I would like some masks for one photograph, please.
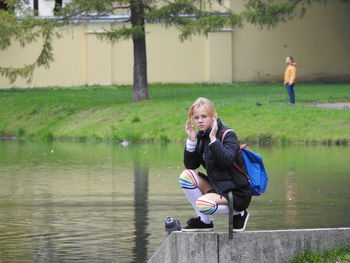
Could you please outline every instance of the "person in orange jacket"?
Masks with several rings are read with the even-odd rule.
[[[290,102],[291,104],[295,104],[295,99],[294,86],[296,78],[296,64],[293,58],[294,57],[289,56],[286,58],[286,62],[287,66],[285,70],[284,77],[284,83],[286,87],[289,96]]]

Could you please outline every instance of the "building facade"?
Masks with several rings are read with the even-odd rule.
[[[349,21],[350,4],[344,4],[337,0],[323,4],[317,3],[310,5],[304,17],[297,17],[272,29],[261,30],[254,26],[246,24],[241,28],[227,28],[209,33],[208,37],[193,36],[192,40],[180,42],[176,28],[166,28],[161,24],[147,24],[146,31],[148,70],[148,82],[165,82],[188,83],[199,82],[220,83],[243,82],[282,82],[286,56],[294,56],[298,66],[298,81],[309,82],[350,82],[350,65],[349,54],[350,46]],[[100,32],[107,28],[123,26],[123,18],[116,16],[61,30],[62,38],[55,40],[54,45],[55,60],[48,69],[36,69],[31,83],[18,79],[14,84],[0,76],[0,88],[23,87],[72,86],[79,85],[119,85],[132,83],[133,69],[133,49],[131,40],[121,41],[114,45],[98,39],[95,33]],[[33,62],[39,52],[41,43],[36,43],[24,48],[14,45],[9,49],[0,52],[0,65],[16,67]],[[38,0],[39,7],[50,3],[50,7],[43,11],[39,10],[40,15],[49,15],[55,4],[53,0]],[[233,10],[243,9],[243,1],[232,1],[228,3]]]

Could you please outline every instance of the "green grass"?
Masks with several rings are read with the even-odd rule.
[[[287,96],[284,86],[280,84],[244,84],[154,84],[149,87],[150,100],[137,103],[131,103],[131,88],[127,86],[104,86],[36,89],[18,89],[0,90],[0,133],[3,137],[38,138],[46,140],[60,139],[99,140],[126,140],[150,142],[176,142],[185,140],[184,126],[187,116],[187,109],[198,96],[206,97],[214,102],[220,118],[229,126],[235,130],[241,141],[267,143],[273,142],[284,143],[320,143],[345,144],[350,142],[350,111],[319,108],[300,105],[289,105],[284,102]],[[316,101],[323,102],[343,100],[336,98],[350,97],[350,84],[299,84],[295,86],[297,103],[304,104]],[[257,101],[263,106],[255,106]]]
[[[336,263],[350,262],[350,247],[348,248],[339,248],[323,252],[324,253],[316,253],[308,251],[307,251],[299,255],[290,262],[293,263]]]

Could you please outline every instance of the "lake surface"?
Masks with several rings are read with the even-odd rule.
[[[42,142],[0,141],[0,262],[146,262],[161,243],[167,235],[164,231],[164,218],[169,215],[178,218],[183,225],[194,213],[178,185],[178,177],[183,169],[182,158],[184,146],[179,144],[157,145],[140,145],[132,144],[126,148],[114,143]],[[252,147],[253,150],[262,154],[269,176],[268,190],[265,195],[253,198],[249,211],[251,215],[246,230],[311,228],[350,227],[350,147],[340,146],[293,146]],[[227,216],[218,216],[214,218],[215,231],[227,231]]]

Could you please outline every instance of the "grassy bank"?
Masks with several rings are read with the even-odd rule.
[[[236,131],[241,141],[268,143],[272,142],[291,143],[324,143],[345,144],[350,142],[350,111],[319,108],[300,105],[289,105],[284,102],[287,96],[284,87],[280,84],[153,84],[149,89],[151,100],[138,103],[130,103],[131,87],[86,87],[31,89],[13,89],[0,91],[0,133],[2,137],[14,136],[23,138],[58,139],[86,139],[109,140],[154,141],[181,141],[185,139],[184,126],[187,116],[187,107],[199,96],[207,97],[215,103],[219,115],[225,123]],[[350,97],[350,84],[300,84],[295,87],[297,103],[304,104],[316,101],[341,101],[343,97]],[[256,106],[257,101],[262,105]]]
[[[340,249],[341,248],[338,249],[330,250],[323,253],[315,253],[308,251],[301,254],[292,260],[291,263],[329,263],[338,262],[336,263],[350,262],[350,248],[346,248]]]

